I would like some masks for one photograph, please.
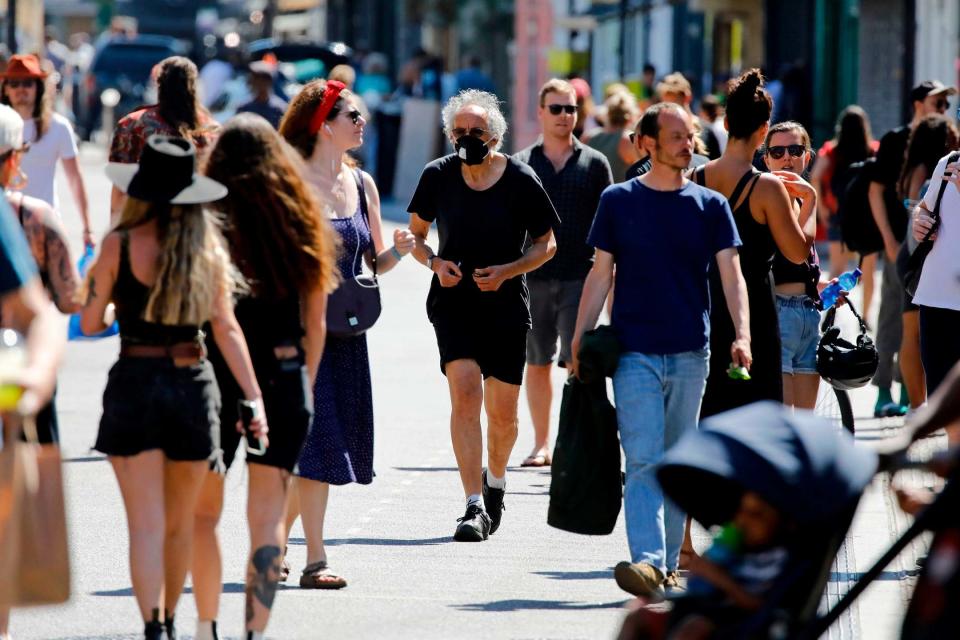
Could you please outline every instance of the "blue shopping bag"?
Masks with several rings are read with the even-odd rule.
[[[81,331],[80,322],[80,313],[75,313],[70,316],[68,327],[68,340],[93,340],[113,336],[119,334],[119,325],[115,322],[105,330],[97,334],[88,336]],[[89,266],[94,258],[94,254],[93,247],[87,245],[77,265],[80,277],[84,279]]]

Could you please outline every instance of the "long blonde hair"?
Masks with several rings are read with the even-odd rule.
[[[201,205],[174,205],[156,204],[128,197],[115,229],[119,231],[128,230],[156,218],[161,249],[156,279],[150,289],[150,293],[143,320],[166,325],[201,325],[211,318],[216,301],[223,295],[232,295],[247,290],[240,272],[233,265],[216,217]]]

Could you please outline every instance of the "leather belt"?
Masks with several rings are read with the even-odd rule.
[[[153,345],[121,344],[120,357],[147,358],[170,358],[176,360],[202,360],[206,355],[204,346],[195,342],[184,342],[170,345]]]

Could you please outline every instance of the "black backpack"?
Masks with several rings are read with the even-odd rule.
[[[882,236],[874,220],[869,200],[869,190],[876,163],[876,158],[868,158],[863,161],[851,164],[844,173],[845,184],[839,191],[835,191],[839,204],[837,213],[840,223],[842,241],[849,250],[857,252],[862,256],[867,255],[883,250],[884,244]]]

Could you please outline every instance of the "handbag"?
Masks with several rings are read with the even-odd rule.
[[[371,243],[372,276],[357,275],[344,279],[333,293],[328,296],[326,319],[327,333],[332,336],[341,338],[361,335],[373,326],[382,312],[381,300],[377,272],[377,261],[375,245]],[[354,174],[357,181],[361,214],[369,229],[369,216],[362,176],[358,169]],[[354,225],[357,235],[357,251],[358,253],[361,241],[359,232]],[[357,253],[351,265],[356,263]]]
[[[70,596],[70,572],[61,460],[57,445],[38,445],[35,425],[32,416],[24,420],[24,432],[29,441],[23,443],[14,435],[18,432],[9,416],[5,416],[6,437],[0,455],[0,606],[26,606],[64,603]]]
[[[902,273],[902,280],[905,291],[912,297],[916,294],[925,260],[934,246],[930,239],[937,230],[940,224],[940,207],[945,190],[949,183],[943,179],[939,187],[935,205],[931,215],[933,219],[933,225],[910,256],[907,261]],[[960,154],[952,153],[947,159],[947,164],[955,162],[960,158]]]

